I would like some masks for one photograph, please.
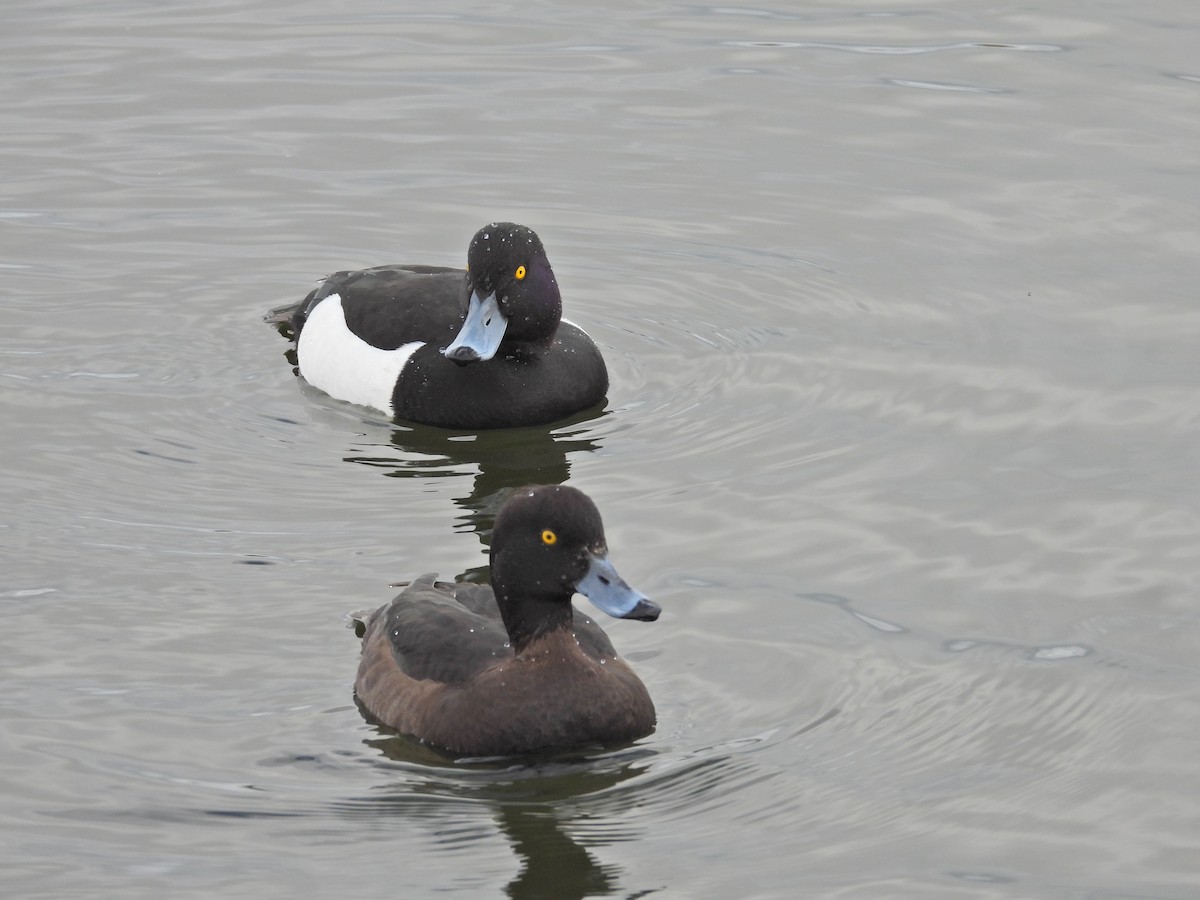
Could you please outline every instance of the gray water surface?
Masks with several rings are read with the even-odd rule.
[[[1200,17],[1193,2],[771,6],[349,2],[15,2],[6,5],[0,37],[0,268],[3,272],[0,635],[0,894],[13,897],[613,897],[1188,898],[1200,895],[1200,304]],[[351,697],[358,648],[344,616],[390,598],[390,583],[430,571],[480,576],[489,520],[504,489],[528,481],[569,481],[598,501],[621,573],[665,608],[658,623],[605,622],[659,705],[659,731],[632,747],[533,767],[448,761],[364,722]],[[494,218],[525,222],[544,238],[567,312],[602,344],[613,382],[605,412],[556,427],[474,436],[395,425],[302,386],[261,315],[337,269],[391,262],[461,265],[473,230]]]

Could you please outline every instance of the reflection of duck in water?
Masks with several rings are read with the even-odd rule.
[[[571,597],[578,590],[611,616],[648,620],[658,618],[660,608],[624,582],[608,560],[602,523],[596,507],[581,491],[565,486],[522,488],[506,501],[497,518],[490,555],[492,586],[437,583],[431,574],[417,579],[389,604],[359,618],[364,647],[355,687],[357,699],[370,718],[453,754],[481,756],[524,754],[629,742],[653,732],[656,711],[645,687],[594,621],[574,613]]]
[[[602,402],[609,386],[604,361],[592,339],[575,325],[561,320],[561,295],[541,241],[531,229],[511,223],[492,223],[477,231],[468,249],[468,270],[431,266],[391,265],[331,274],[300,303],[275,310],[266,318],[296,336],[298,368],[307,381],[336,398],[381,410],[400,419],[451,428],[484,429],[551,423]]]
[[[498,815],[502,829],[512,843],[514,851],[522,862],[522,869],[507,888],[506,894],[514,900],[553,898],[557,900],[611,895],[617,884],[621,871],[619,866],[599,864],[586,849],[565,833],[553,813],[543,806],[532,804],[513,804],[498,807]]]
[[[567,900],[616,894],[625,873],[621,864],[599,862],[588,845],[639,840],[642,829],[619,812],[625,803],[636,805],[635,789],[614,795],[613,789],[646,774],[653,753],[644,747],[599,755],[569,755],[537,760],[531,766],[513,766],[511,761],[452,762],[436,752],[404,738],[376,736],[363,742],[403,769],[399,778],[394,766],[386,768],[386,782],[378,785],[364,801],[372,814],[427,822],[426,831],[462,848],[463,828],[445,828],[445,816],[455,817],[467,803],[472,810],[491,809],[501,833],[508,839],[520,868],[504,891],[513,900]],[[591,827],[603,821],[603,838],[597,841],[579,840],[571,825],[584,818]],[[652,892],[620,891],[621,896],[641,896]],[[490,838],[490,833],[481,831],[478,839]]]
[[[562,484],[568,481],[574,456],[598,449],[602,444],[583,429],[574,431],[569,427],[573,419],[559,425],[485,431],[474,434],[454,434],[443,429],[424,426],[392,426],[390,443],[401,452],[373,443],[346,456],[344,461],[380,469],[388,478],[453,479],[455,504],[460,508],[458,531],[475,531],[484,547],[490,545],[493,522],[504,497],[513,489],[528,484]],[[487,567],[473,569],[465,578],[472,581],[487,581]]]

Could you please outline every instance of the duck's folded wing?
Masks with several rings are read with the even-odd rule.
[[[499,620],[482,616],[459,603],[454,596],[458,586],[435,582],[433,575],[426,575],[416,580],[388,605],[382,608],[367,621],[363,645],[365,654],[372,647],[379,648],[380,642],[370,640],[373,634],[381,629],[396,669],[408,678],[452,684],[468,681],[481,671],[512,655],[506,632]]]
[[[325,296],[335,292],[340,295],[347,328],[361,339],[380,349],[394,349],[411,342],[434,342],[438,347],[448,345],[461,325],[465,307],[466,290],[464,270],[425,266],[381,266],[353,273],[340,273],[341,277],[333,282],[333,275],[321,289]]]
[[[618,655],[608,636],[596,622],[576,608],[573,613],[573,629],[580,646],[584,653],[593,659],[614,658]],[[456,600],[462,605],[486,619],[501,623],[501,615],[491,586],[466,583],[454,584]]]
[[[362,271],[345,270],[333,273],[327,276],[301,300],[270,309],[264,316],[264,322],[286,330],[285,336],[293,340],[297,338],[313,306],[331,294],[337,293],[364,276],[370,270]]]
[[[492,588],[488,585],[465,582],[459,582],[454,585],[454,595],[457,602],[471,611],[485,618],[499,622],[503,621]]]

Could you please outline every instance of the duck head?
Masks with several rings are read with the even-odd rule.
[[[532,229],[512,223],[491,223],[476,232],[468,251],[468,303],[465,321],[456,337],[441,353],[460,365],[491,360],[504,344],[548,344],[553,338],[561,318],[561,295],[541,241]]]
[[[570,626],[573,608],[570,600],[575,592],[583,593],[595,606],[613,617],[652,621],[660,616],[660,607],[630,585],[619,575],[609,558],[602,522],[595,504],[579,490],[563,485],[525,487],[513,492],[497,514],[490,553],[493,588],[506,627],[517,650],[538,635],[558,627]]]

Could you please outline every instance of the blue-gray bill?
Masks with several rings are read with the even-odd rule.
[[[589,569],[577,586],[577,591],[583,594],[598,608],[613,617],[651,621],[659,617],[661,608],[638,591],[630,587],[618,573],[606,555],[592,555]]]
[[[473,291],[469,301],[466,319],[455,339],[441,352],[449,359],[461,363],[484,361],[491,359],[497,351],[502,341],[509,321],[501,311],[494,291],[485,298],[480,298],[478,291]]]

